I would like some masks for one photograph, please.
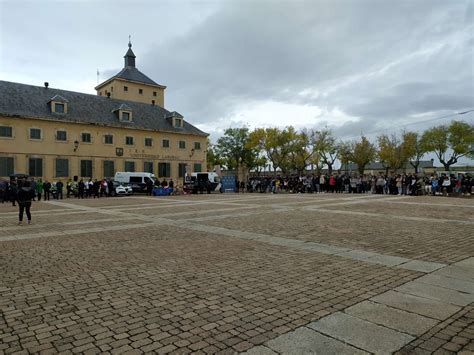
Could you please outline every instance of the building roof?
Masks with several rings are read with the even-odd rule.
[[[206,136],[209,135],[185,121],[182,128],[173,127],[171,120],[167,119],[172,113],[157,105],[143,103],[69,91],[4,81],[0,81],[0,115],[21,118],[39,118],[78,123],[85,123],[139,129],[149,129],[153,130]],[[56,94],[68,101],[67,114],[51,112],[49,103]],[[128,122],[120,121],[114,110],[124,104],[129,107],[133,113],[133,121]]]
[[[131,66],[125,67],[118,73],[103,83],[98,85],[97,88],[101,87],[104,84],[114,79],[122,79],[146,84],[160,87],[164,88],[164,86],[157,83],[141,72],[135,67]]]
[[[129,42],[127,51],[124,57],[124,68],[120,72],[98,85],[97,85],[95,89],[98,89],[108,83],[114,79],[121,79],[145,84],[159,87],[163,89],[167,87],[157,83],[144,74],[136,68],[135,63],[135,56],[131,48],[132,46],[131,42]]]
[[[381,162],[371,162],[366,166],[364,170],[385,170],[386,166]],[[432,160],[423,160],[419,162],[419,164],[418,168],[429,168],[434,167],[434,161]],[[354,163],[348,163],[347,166],[347,170],[356,170],[358,169],[358,165]],[[413,169],[413,167],[409,161],[404,168],[409,169]],[[346,165],[342,165],[345,167]]]

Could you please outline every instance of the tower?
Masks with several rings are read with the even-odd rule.
[[[103,96],[109,96],[113,98],[147,103],[164,107],[164,91],[166,87],[155,82],[136,68],[136,57],[132,49],[132,44],[129,39],[128,49],[124,57],[124,66],[122,70],[112,77],[95,87],[98,95]]]

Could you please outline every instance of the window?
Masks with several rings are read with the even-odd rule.
[[[124,86],[124,91],[127,92],[128,90],[128,86]]]
[[[134,145],[134,137],[130,136],[126,136],[125,139],[125,144],[128,145]]]
[[[144,172],[151,173],[153,173],[153,162],[144,162]]]
[[[128,112],[121,112],[122,121],[130,121],[130,113]]]
[[[113,92],[113,86],[110,88],[111,92]]]
[[[69,163],[68,159],[58,159],[60,158],[56,159],[56,162],[55,167],[56,165],[55,177],[68,177],[69,175]]]
[[[152,147],[153,143],[153,139],[151,138],[145,138],[145,146],[150,147]]]
[[[43,169],[43,159],[39,158],[29,158],[29,175],[31,176],[38,177],[42,177]]]
[[[195,163],[194,166],[194,172],[200,172],[202,171],[201,164],[199,163]]]
[[[179,141],[179,148],[181,149],[185,149],[186,147],[186,142],[184,141]]]
[[[170,177],[171,175],[171,170],[170,163],[158,163],[158,173],[159,177]]]
[[[165,148],[169,148],[170,146],[170,141],[167,139],[163,139],[162,143],[162,147]]]
[[[199,142],[194,142],[194,149],[196,150],[200,150],[201,148],[201,143]]]
[[[155,105],[155,100],[152,100],[152,105]]]
[[[139,94],[143,94],[143,89],[139,89]]]
[[[14,173],[14,158],[12,157],[0,157],[0,176],[9,176]]]
[[[114,161],[108,160],[104,160],[103,163],[103,177],[108,178],[113,177],[115,173],[114,166]]]
[[[30,128],[30,139],[41,139],[41,129],[34,128]]]
[[[62,103],[57,103],[53,104],[55,105],[55,113],[65,113],[65,105]]]
[[[92,178],[93,174],[92,169],[92,160],[81,160],[80,169],[80,173],[81,177],[88,177]]]
[[[135,172],[135,162],[129,161],[125,161],[125,165],[124,168],[125,172]]]
[[[182,119],[176,118],[175,121],[175,125],[173,125],[177,128],[179,128],[183,126],[182,121],[183,123]]]
[[[157,92],[155,90],[153,93],[154,98],[155,97],[157,96]]]
[[[83,132],[82,134],[81,132],[81,138],[82,142],[89,143],[91,143],[91,135],[92,134]],[[81,176],[86,176],[86,177],[89,175],[83,175]]]
[[[102,96],[102,92],[100,90],[99,95],[100,96]]]
[[[56,140],[59,141],[66,141],[67,139],[67,132],[63,130],[58,130],[56,133]]]
[[[104,143],[107,144],[113,144],[113,135],[109,134],[105,134],[107,135],[104,135]]]
[[[0,137],[12,137],[12,127],[6,126],[0,126]]]
[[[177,175],[181,178],[185,177],[186,172],[187,164],[183,163],[179,163],[178,165],[179,175]]]

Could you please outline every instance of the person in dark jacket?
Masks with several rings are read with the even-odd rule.
[[[78,198],[84,199],[85,188],[85,184],[82,179],[79,181],[78,188]]]
[[[57,195],[57,199],[63,199],[63,189],[64,185],[60,180],[56,183]]]
[[[12,180],[10,183],[9,188],[9,198],[12,203],[12,206],[16,206],[16,204],[18,188],[16,180]]]
[[[48,201],[50,200],[51,188],[52,187],[51,183],[47,180],[45,180],[45,182],[43,184],[44,195],[44,199],[45,201],[48,200]]]
[[[31,224],[31,215],[30,210],[31,206],[31,202],[35,194],[34,190],[32,189],[29,181],[25,181],[22,185],[18,190],[17,195],[17,199],[19,206],[19,220],[18,225],[21,225],[23,220],[23,215],[26,210],[27,220],[28,218],[28,224]]]

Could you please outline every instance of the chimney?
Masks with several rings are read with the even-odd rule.
[[[49,83],[48,82],[44,82],[44,86],[47,90],[48,89]]]

